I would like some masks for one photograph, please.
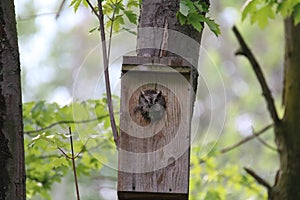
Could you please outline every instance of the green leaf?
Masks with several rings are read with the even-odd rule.
[[[137,24],[137,16],[134,12],[133,14],[133,11],[124,11],[124,13],[130,22],[134,24]]]
[[[113,30],[116,32],[120,30],[121,25],[124,25],[125,24],[124,20],[123,15],[119,15],[115,17],[113,26]]]
[[[139,3],[137,0],[129,0],[127,4],[127,8],[131,9],[133,7],[139,7],[140,4]]]
[[[125,8],[123,4],[122,5],[122,1],[117,2],[119,3],[110,4],[110,5],[113,9],[115,13],[115,14],[119,14],[120,12],[125,10]]]
[[[61,158],[56,158],[51,162],[51,166],[52,164],[54,169],[62,166],[69,166],[69,164],[68,160],[64,157],[59,157]]]
[[[89,33],[93,33],[94,31],[99,30],[99,26],[97,26],[93,27],[93,28],[89,30]]]
[[[259,27],[263,29],[268,24],[268,20],[269,18],[273,19],[275,18],[275,14],[273,9],[268,5],[265,6],[255,12],[252,17],[252,21],[251,21],[252,23],[257,22],[258,22]]]
[[[179,12],[177,12],[176,16],[180,23],[182,25],[186,24],[187,20],[187,17],[182,14]]]
[[[136,36],[137,36],[137,32],[135,31],[133,31],[130,29],[123,27],[122,30],[124,30]]]
[[[210,192],[209,190],[204,199],[205,200],[222,200],[218,192],[210,190]]]
[[[293,16],[294,18],[294,24],[295,26],[299,24],[300,20],[300,4],[297,4],[294,8]]]
[[[300,3],[300,0],[286,0],[284,1],[283,1],[278,4],[277,11],[281,13],[283,17],[287,17],[291,15],[293,12],[295,6],[299,3]]]
[[[74,8],[74,12],[76,12],[78,9],[82,1],[83,0],[73,0],[70,5],[71,6],[75,7]]]
[[[87,0],[83,0],[82,2],[85,7],[88,8],[89,6]]]
[[[180,7],[179,11],[183,16],[187,16],[190,10],[191,9],[187,6],[185,1],[180,1]]]
[[[202,1],[195,1],[194,4],[194,6],[198,9],[200,13],[207,13],[209,10],[209,5]]]
[[[208,26],[211,31],[217,36],[221,34],[220,26],[218,24],[214,22],[214,20],[207,18],[206,17],[205,22]]]
[[[259,3],[259,0],[251,0],[253,1],[247,1],[245,6],[244,4],[244,8],[242,12],[242,20],[243,22],[248,15],[252,15],[252,13],[256,12],[258,3]]]
[[[203,14],[202,16],[196,13],[190,13],[187,18],[187,24],[191,24],[198,32],[201,32],[203,28],[203,25],[202,27],[201,23],[203,20]]]

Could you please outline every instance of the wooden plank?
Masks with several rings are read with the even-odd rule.
[[[179,57],[151,57],[133,56],[124,56],[123,59],[123,65],[134,65],[153,64],[159,64],[169,66],[176,66],[183,67],[181,66],[189,67],[193,67],[191,63],[187,60],[183,59]]]
[[[188,195],[186,194],[175,193],[171,194],[154,193],[136,192],[118,192],[119,199],[126,200],[142,200],[140,199],[146,200],[188,200]],[[163,196],[163,199],[162,198]]]
[[[193,89],[186,77],[183,76],[179,73],[161,73],[150,71],[143,72],[129,71],[122,76],[120,124],[121,132],[120,138],[119,161],[118,188],[119,193],[134,192],[157,193],[163,194],[167,196],[173,193],[178,194],[188,194],[189,175],[190,125],[193,96]],[[140,114],[134,112],[141,91],[146,89],[156,89],[161,91],[166,100],[167,104],[165,116],[161,121],[152,124],[145,121]]]

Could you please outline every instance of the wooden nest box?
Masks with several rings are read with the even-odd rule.
[[[122,66],[121,89],[120,128],[118,164],[118,194],[119,200],[132,200],[136,199],[149,200],[187,200],[189,189],[190,134],[192,113],[198,74],[196,70],[187,62],[180,58],[170,57],[157,58],[143,57],[124,57]]]

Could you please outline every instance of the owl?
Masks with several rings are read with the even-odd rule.
[[[149,89],[150,90],[142,90],[140,94],[139,99],[138,105],[135,109],[135,113],[139,110],[144,119],[150,122],[153,122],[158,121],[163,117],[166,107],[166,102],[164,96],[163,96],[161,91],[157,90],[153,90]]]

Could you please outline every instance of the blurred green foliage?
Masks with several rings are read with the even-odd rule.
[[[251,19],[251,23],[253,23],[257,22],[261,28],[264,28],[268,23],[268,19],[274,19],[276,14],[281,14],[283,18],[290,16],[293,16],[294,20],[294,24],[297,25],[300,21],[300,1],[298,0],[285,0],[281,1],[273,0],[253,0],[251,1],[247,1],[247,3],[245,4],[242,16],[243,21],[248,15],[249,15]]]
[[[60,181],[68,172],[72,171],[71,160],[65,156],[71,157],[71,153],[68,126],[73,130],[74,152],[77,157],[76,162],[78,176],[91,174],[94,170],[98,170],[102,168],[102,163],[106,158],[91,149],[97,148],[114,150],[115,148],[111,135],[109,121],[109,116],[106,108],[107,103],[105,98],[99,100],[90,100],[83,102],[76,102],[62,107],[55,103],[46,103],[45,101],[31,102],[23,104],[23,116],[25,136],[25,153],[27,181],[27,198],[30,199],[35,195],[39,194],[46,199],[51,199],[50,191],[53,184]],[[119,101],[115,97],[115,101]]]

